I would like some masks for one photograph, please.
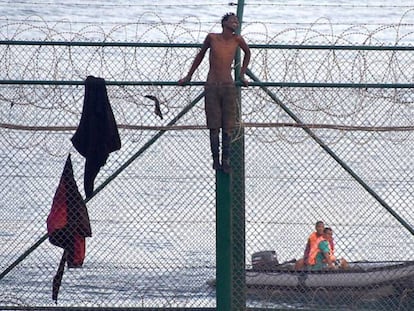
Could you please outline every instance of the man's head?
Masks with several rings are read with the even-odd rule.
[[[223,28],[229,28],[233,30],[233,33],[239,26],[239,21],[236,15],[235,14],[230,12],[231,13],[226,13],[222,18],[221,23]]]
[[[325,227],[323,233],[324,231],[325,238],[329,240],[331,240],[333,237],[333,230],[329,227]]]
[[[315,225],[315,228],[318,235],[320,235],[324,234],[324,228],[325,230],[324,222],[322,221],[317,221]]]

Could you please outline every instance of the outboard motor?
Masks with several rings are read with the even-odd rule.
[[[259,271],[267,270],[271,270],[275,268],[279,264],[276,253],[275,251],[261,251],[259,252],[253,253],[252,258],[252,266],[253,270],[261,270]]]

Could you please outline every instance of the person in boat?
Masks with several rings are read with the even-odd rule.
[[[338,267],[345,269],[349,267],[349,265],[347,261],[343,258],[337,259],[334,252],[335,250],[335,245],[333,236],[333,232],[332,228],[328,227],[325,227],[324,230],[324,235],[326,240],[328,241],[330,250],[330,257],[332,262],[334,262],[335,266]]]
[[[222,33],[210,33],[207,35],[186,76],[178,81],[178,85],[184,85],[190,81],[194,72],[201,63],[208,49],[210,50],[209,55],[209,70],[205,87],[205,110],[207,122],[207,126],[209,129],[211,151],[213,159],[213,170],[221,170],[226,173],[231,173],[230,158],[230,153],[231,141],[236,122],[237,108],[237,94],[235,84],[231,72],[234,58],[239,47],[243,50],[244,56],[240,72],[240,80],[244,86],[248,86],[248,82],[244,77],[250,60],[251,52],[243,37],[235,33],[239,26],[239,21],[237,17],[234,13],[228,13],[223,16],[221,23],[222,25]],[[221,165],[219,158],[219,138],[220,128],[222,128],[222,154]]]
[[[304,257],[296,261],[295,265],[295,269],[298,270],[304,269],[305,267],[313,264],[316,258],[316,256],[318,252],[318,246],[320,242],[324,237],[324,232],[325,226],[323,221],[317,221],[315,225],[315,230],[308,238],[304,253]]]
[[[331,253],[330,244],[325,233],[324,233],[322,238],[319,241],[317,248],[314,250],[311,247],[310,254],[308,260],[308,265],[306,266],[307,270],[314,271],[322,270],[327,269],[336,269],[335,263],[336,262],[332,260],[333,258]],[[314,257],[312,254],[313,250],[316,254]]]

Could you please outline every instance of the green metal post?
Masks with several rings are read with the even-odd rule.
[[[216,258],[217,262],[216,279],[217,311],[226,311],[245,310],[246,303],[245,268],[245,207],[244,154],[244,134],[243,129],[237,129],[237,134],[231,145],[231,158],[232,174],[226,174],[220,171],[216,172],[216,243],[217,253]],[[240,80],[240,50],[238,50],[235,57],[235,79]],[[239,1],[238,6],[237,15],[241,24],[243,13],[244,1]],[[241,90],[238,85],[238,100],[239,106],[237,119],[241,122],[241,104],[240,106]]]
[[[233,310],[245,310],[246,300],[245,261],[245,188],[244,153],[244,131],[240,131],[238,134],[237,140],[232,143],[232,152],[233,156],[231,158],[233,173],[232,172],[231,194],[232,199],[231,202],[232,229],[231,233],[233,242],[231,246],[232,250],[232,290]]]
[[[217,311],[228,311],[233,310],[231,292],[232,294],[232,236],[231,232],[232,228],[231,193],[231,176],[221,171],[217,171],[216,176],[216,236],[216,260],[217,264],[216,275],[216,287]]]
[[[244,128],[241,127],[234,133],[232,145],[231,161],[233,170],[231,193],[232,199],[231,203],[233,228],[232,231],[232,251],[233,268],[232,291],[233,309],[238,311],[245,310],[246,306],[246,293],[245,270],[246,263],[245,252],[245,153]],[[235,59],[235,79],[240,81],[241,57],[240,48],[238,50]],[[239,20],[240,26],[237,32],[240,35],[243,18],[244,0],[238,0],[237,15]],[[237,120],[241,125],[242,117],[241,92],[241,87],[238,83],[238,111]]]

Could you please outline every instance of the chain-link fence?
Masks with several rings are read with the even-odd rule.
[[[61,283],[57,305],[66,308],[106,307],[111,308],[208,309],[218,306],[217,297],[229,296],[234,308],[345,310],[410,310],[413,306],[413,232],[414,214],[411,207],[413,171],[413,96],[414,49],[410,47],[292,46],[251,45],[252,57],[249,74],[252,86],[240,89],[241,122],[233,137],[233,173],[229,175],[213,171],[204,113],[202,82],[179,88],[176,81],[186,74],[199,45],[82,43],[68,42],[1,42],[1,147],[0,190],[1,282],[0,307],[4,309],[55,308],[52,298],[52,283],[64,251],[48,242],[46,225],[67,157],[71,155],[74,179],[83,198],[84,158],[73,147],[71,139],[79,123],[85,94],[84,81],[88,75],[105,78],[109,101],[117,123],[122,145],[121,149],[111,153],[95,180],[95,193],[86,201],[92,233],[86,240],[86,256],[82,268],[65,270]],[[334,231],[336,258],[345,258],[350,264],[349,269],[318,272],[294,270],[294,265],[303,255],[306,242],[319,219]],[[193,77],[193,81],[204,81],[207,68],[206,60]],[[251,257],[258,252],[273,265],[265,269]],[[155,101],[145,95],[155,96],[160,103],[162,118],[154,112]]]

